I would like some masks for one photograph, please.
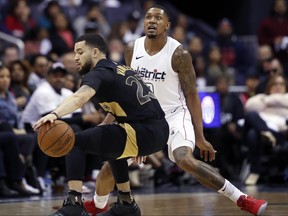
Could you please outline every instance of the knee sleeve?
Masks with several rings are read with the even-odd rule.
[[[109,166],[110,164],[111,170],[112,172],[116,183],[124,183],[128,181],[129,181],[128,167],[127,158],[122,158],[124,159],[114,160],[109,161]]]

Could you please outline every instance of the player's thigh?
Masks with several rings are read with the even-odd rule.
[[[185,146],[190,148],[193,152],[195,148],[195,137],[194,128],[190,117],[184,118],[180,113],[172,118],[168,119],[168,121],[170,128],[170,133],[168,141],[168,153],[169,159],[175,162],[175,159],[173,154],[174,150],[180,147]]]
[[[99,126],[87,129],[80,132],[76,133],[76,144],[82,148],[84,152],[94,154],[101,155],[104,160],[115,159],[121,156],[125,148],[127,137],[126,131],[123,128],[116,124],[107,125]]]

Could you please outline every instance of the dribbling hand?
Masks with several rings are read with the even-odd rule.
[[[51,114],[48,114],[41,118],[32,126],[34,131],[40,130],[39,129],[40,127],[47,122],[51,122],[52,124],[57,118],[57,116],[53,113],[49,113]]]

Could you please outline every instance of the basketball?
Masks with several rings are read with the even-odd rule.
[[[64,156],[69,153],[72,148],[73,148],[75,141],[75,135],[72,129],[68,124],[61,120],[55,120],[53,123],[49,122],[46,123],[41,126],[38,132],[38,138],[37,136],[38,144],[39,148],[47,155],[53,157],[60,157]]]

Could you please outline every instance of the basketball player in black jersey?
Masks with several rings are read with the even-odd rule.
[[[122,65],[118,65],[111,61],[106,59],[106,53],[107,47],[102,37],[94,34],[86,34],[79,37],[75,44],[74,50],[75,54],[75,59],[79,73],[83,76],[80,88],[73,95],[69,97],[52,112],[38,120],[33,126],[34,130],[38,130],[45,122],[52,122],[58,118],[70,113],[79,108],[93,97],[96,97],[103,109],[108,113],[103,123],[99,126],[85,130],[76,134],[75,146],[66,157],[66,168],[69,191],[69,196],[64,202],[62,208],[52,215],[56,216],[77,215],[88,215],[82,203],[82,181],[84,173],[85,163],[85,156],[87,153],[99,155],[108,160],[119,192],[118,200],[115,206],[111,209],[110,213],[114,216],[117,211],[117,215],[133,216],[137,216],[141,215],[141,211],[132,196],[129,182],[127,158],[141,156],[145,156],[154,153],[163,149],[167,142],[169,133],[169,127],[165,119],[165,115],[154,95],[133,70],[129,67]]]

